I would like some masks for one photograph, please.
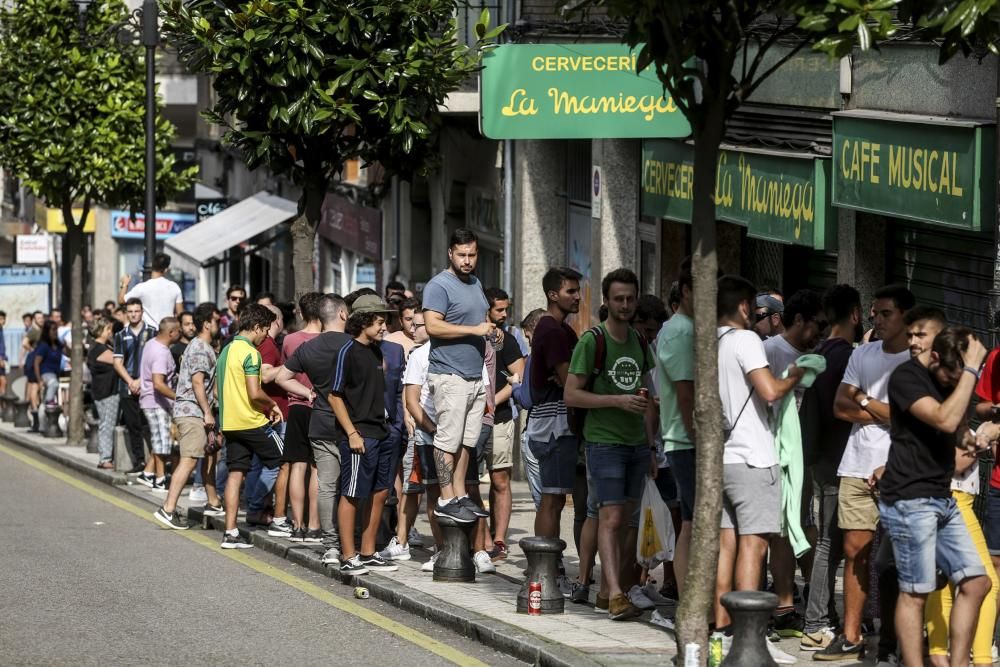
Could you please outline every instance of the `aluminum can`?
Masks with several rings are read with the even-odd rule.
[[[646,387],[641,387],[636,391],[636,395],[640,396],[647,399],[649,398],[649,391]]]
[[[720,667],[723,660],[723,637],[722,633],[716,632],[710,636],[709,643],[708,667]]]
[[[355,598],[360,599],[370,599],[370,594],[367,588],[358,586],[354,590],[354,594]]]
[[[534,581],[529,584],[528,599],[528,615],[541,615],[542,597],[541,589],[542,589],[540,582]]]

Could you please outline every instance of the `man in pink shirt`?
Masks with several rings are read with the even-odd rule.
[[[174,317],[165,317],[160,320],[158,334],[147,342],[143,350],[140,368],[140,387],[139,404],[149,425],[150,433],[150,449],[155,458],[154,479],[151,489],[155,493],[167,494],[168,489],[165,478],[165,460],[170,456],[173,444],[171,433],[172,408],[175,397],[174,389],[176,376],[176,366],[169,347],[180,338],[180,321]]]

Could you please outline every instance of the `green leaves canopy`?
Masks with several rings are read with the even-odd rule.
[[[90,9],[82,36],[76,4],[70,0],[12,0],[0,8],[0,162],[52,206],[62,207],[80,200],[141,208],[144,183],[144,74],[141,48],[118,46],[113,26],[127,17],[127,8],[122,0],[102,0]],[[170,149],[175,128],[160,116],[156,119],[157,185],[161,201],[186,185],[194,173],[174,173],[174,157]]]
[[[428,170],[436,160],[432,133],[439,123],[438,106],[476,70],[478,54],[456,41],[455,0],[418,0],[410,3],[387,0],[255,0],[251,2],[219,2],[215,0],[168,0],[164,31],[177,47],[181,58],[192,70],[212,74],[217,101],[204,117],[227,128],[225,141],[241,150],[250,168],[265,164],[274,172],[290,174],[298,184],[322,189],[348,158],[359,157],[367,162],[379,160],[388,171],[406,176]]]

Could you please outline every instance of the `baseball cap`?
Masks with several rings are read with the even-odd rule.
[[[351,314],[360,313],[387,313],[392,312],[391,310],[380,297],[376,295],[369,294],[358,297],[351,309]]]
[[[770,295],[766,294],[756,295],[756,299],[755,308],[766,308],[771,313],[783,313],[784,308],[782,302]]]

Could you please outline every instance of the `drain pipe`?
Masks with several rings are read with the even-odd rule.
[[[997,213],[994,222],[994,262],[992,286],[988,293],[990,319],[989,324],[992,340],[992,347],[996,347],[998,343],[998,334],[1000,334],[1000,187],[998,187],[998,178],[1000,178],[1000,62],[997,66],[995,93],[995,139],[994,174],[992,175],[994,188],[994,209]]]
[[[504,206],[503,251],[504,255],[502,281],[503,290],[514,297],[512,268],[513,260],[513,239],[514,229],[513,214],[514,202],[514,162],[513,158],[514,142],[509,139],[505,139],[502,144],[503,156],[503,192]],[[509,27],[514,25],[517,11],[515,7],[517,0],[506,0],[505,13],[505,21]],[[510,37],[505,30],[506,41],[510,42]],[[515,304],[521,303],[521,299],[514,299]],[[515,312],[519,307],[515,306]]]

